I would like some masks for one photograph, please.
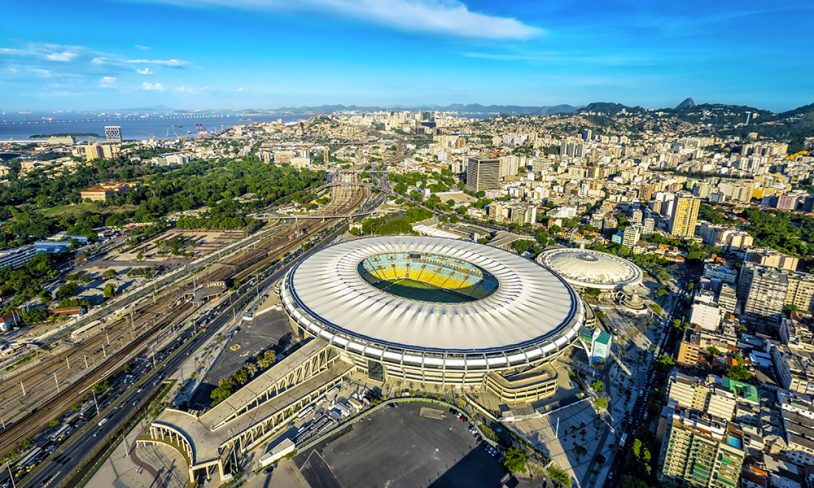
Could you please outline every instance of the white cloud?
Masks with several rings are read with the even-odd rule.
[[[150,75],[154,74],[152,70],[151,69],[146,67],[146,68],[141,69],[137,69],[136,72],[141,75]]]
[[[95,57],[91,59],[91,63],[97,65],[101,65],[107,63],[107,59],[104,57]]]
[[[149,46],[144,45],[140,44],[135,44],[135,48],[142,51],[146,51],[151,49],[151,47]]]
[[[174,67],[186,67],[190,63],[187,61],[175,59],[131,59],[126,62],[133,64],[144,64],[157,66]]]
[[[53,52],[45,55],[46,60],[61,62],[68,62],[74,60],[78,55],[78,53],[74,51],[70,51],[66,50],[66,51]]]
[[[155,82],[157,83],[143,82],[141,86],[143,90],[148,91],[164,91],[164,87],[161,83]]]
[[[541,34],[542,30],[513,18],[491,15],[470,10],[465,4],[458,0],[303,0],[296,2],[287,2],[252,0],[156,0],[175,5],[184,5],[190,7],[211,6],[257,10],[278,10],[285,9],[323,12],[357,19],[374,24],[383,25],[406,31],[438,34],[469,38],[486,39],[528,39]]]
[[[30,68],[31,72],[38,77],[43,78],[49,78],[53,77],[53,74],[50,70],[41,68]]]
[[[112,76],[103,76],[100,80],[99,86],[103,88],[110,88],[114,87],[117,81],[117,78]]]
[[[236,91],[240,93],[242,93],[244,90],[244,88],[242,87],[238,87]]]
[[[193,88],[182,86],[178,87],[177,86],[176,91],[179,93],[190,94],[194,92],[195,91]]]

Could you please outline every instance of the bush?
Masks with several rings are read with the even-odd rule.
[[[512,447],[507,450],[505,454],[505,458],[503,463],[507,470],[513,473],[521,473],[526,471],[527,461],[525,453],[518,448]]]
[[[552,463],[546,470],[547,474],[554,484],[566,488],[571,488],[572,484],[572,480],[571,477],[567,471],[557,465]]]

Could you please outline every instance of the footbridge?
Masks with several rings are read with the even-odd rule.
[[[256,447],[290,421],[300,409],[341,382],[352,371],[353,365],[341,360],[334,349],[322,338],[312,340],[244,386],[227,399],[200,415],[173,409],[166,409],[150,424],[148,432],[136,441],[143,444],[158,443],[168,445],[179,451],[187,461],[190,480],[194,482],[200,475],[209,480],[216,471],[222,482],[228,481],[236,470],[240,459],[244,453]]]

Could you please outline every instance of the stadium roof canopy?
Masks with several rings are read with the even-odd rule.
[[[393,236],[362,239],[342,243],[317,252],[296,265],[286,278],[286,288],[297,307],[317,322],[318,334],[340,344],[350,341],[376,347],[392,347],[411,350],[466,353],[507,351],[547,343],[558,349],[575,335],[584,318],[583,308],[575,291],[556,275],[533,261],[503,250],[467,241],[430,237]],[[358,265],[371,256],[389,253],[449,257],[472,264],[493,275],[499,284],[495,291],[481,299],[459,303],[425,301],[398,296],[372,285],[361,276]]]
[[[581,288],[609,289],[618,289],[630,286],[641,284],[643,275],[641,269],[633,263],[620,257],[603,252],[573,248],[559,248],[545,251],[537,257],[537,261],[561,276],[573,286]]]

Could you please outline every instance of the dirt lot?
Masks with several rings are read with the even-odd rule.
[[[195,231],[171,229],[133,247],[125,247],[120,252],[112,253],[105,260],[110,261],[122,261],[126,262],[137,261],[139,256],[145,261],[156,263],[164,262],[168,264],[181,260],[193,260],[218,250],[244,237],[245,233],[241,231]]]

